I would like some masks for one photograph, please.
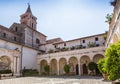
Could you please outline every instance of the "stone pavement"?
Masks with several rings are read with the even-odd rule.
[[[0,80],[0,84],[111,84],[111,82],[107,81],[102,81],[104,80],[100,77],[93,77],[89,76],[89,77],[84,76],[86,77],[76,76],[53,76],[55,77],[51,76],[49,77],[25,77],[10,79]]]

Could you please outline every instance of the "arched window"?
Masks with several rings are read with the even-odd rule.
[[[36,39],[36,44],[40,44],[40,40],[38,39]]]
[[[16,26],[15,29],[16,33],[18,30],[18,28]]]
[[[33,22],[32,24],[32,29],[33,27]]]
[[[3,37],[6,38],[6,33],[3,33]]]

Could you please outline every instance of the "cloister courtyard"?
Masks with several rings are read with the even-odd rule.
[[[90,76],[50,76],[46,77],[23,77],[10,79],[0,80],[0,84],[113,84],[109,81],[104,81],[102,77]]]

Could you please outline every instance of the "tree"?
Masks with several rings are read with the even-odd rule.
[[[101,73],[106,73],[105,64],[105,58],[101,59],[98,61],[98,68]]]
[[[89,62],[88,67],[90,71],[91,69],[92,74],[94,74],[94,70],[97,68],[97,64],[94,62]]]
[[[112,19],[113,14],[107,14],[106,17],[106,21],[104,21],[110,24]]]
[[[107,72],[109,75],[108,74],[108,79],[113,80],[113,81],[119,79],[120,79],[120,42],[119,42],[116,44],[109,45],[111,46],[106,50],[105,54],[106,58],[106,62],[104,63],[107,65],[105,65]]]
[[[67,63],[64,67],[64,70],[67,75],[70,71],[70,67]]]

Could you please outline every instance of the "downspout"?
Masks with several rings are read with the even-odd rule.
[[[22,75],[22,63],[23,51],[23,45],[21,45],[21,61],[20,72],[21,77]]]

